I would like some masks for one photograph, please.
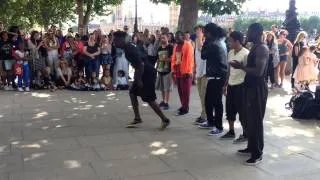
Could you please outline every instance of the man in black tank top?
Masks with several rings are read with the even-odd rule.
[[[240,63],[236,61],[231,62],[230,65],[237,69],[241,69],[245,71],[246,75],[244,84],[245,88],[244,93],[244,99],[243,110],[244,118],[246,121],[248,140],[248,145],[246,149],[240,150],[239,149],[238,153],[251,155],[250,159],[246,161],[246,165],[255,165],[261,162],[262,158],[264,145],[263,130],[263,121],[265,113],[268,94],[268,90],[266,81],[264,80],[267,70],[267,65],[269,54],[268,48],[262,41],[263,29],[262,25],[258,23],[254,23],[249,27],[247,37],[247,41],[253,43],[253,46],[250,51],[247,62],[247,66],[244,66]]]
[[[140,51],[138,47],[130,42],[126,42],[127,33],[119,31],[114,33],[114,43],[117,48],[123,49],[125,54],[126,58],[135,70],[134,77],[134,81],[131,87],[130,92],[130,97],[135,117],[134,118],[133,122],[129,123],[127,127],[129,128],[133,128],[137,127],[137,125],[142,123],[142,121],[139,110],[139,105],[137,97],[140,96],[144,102],[147,102],[150,106],[162,120],[162,123],[160,129],[163,130],[169,126],[170,120],[164,115],[156,101],[155,84],[157,74],[156,70],[153,66],[149,64],[146,57]]]

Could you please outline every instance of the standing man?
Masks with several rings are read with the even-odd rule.
[[[176,115],[178,116],[187,114],[189,111],[189,104],[192,82],[192,77],[194,66],[194,50],[192,46],[190,41],[188,41],[184,40],[184,33],[180,31],[179,30],[176,34],[176,44],[174,47],[171,63],[172,71],[173,75],[176,77],[176,81],[179,95],[181,103],[181,108],[179,108]]]
[[[206,121],[205,102],[205,95],[207,86],[206,71],[206,60],[201,59],[201,50],[204,42],[203,27],[201,26],[199,26],[195,28],[196,34],[196,38],[193,44],[195,50],[195,54],[196,72],[195,74],[198,88],[199,98],[200,96],[201,108],[201,113],[200,117],[198,117],[194,123],[195,125],[199,125],[205,123]]]
[[[227,50],[225,42],[226,33],[222,28],[213,23],[210,23],[205,26],[204,30],[205,40],[201,53],[201,58],[206,61],[206,76],[208,81],[207,86],[205,98],[205,106],[207,118],[207,123],[201,124],[199,127],[202,129],[213,129],[207,134],[210,136],[216,135],[220,135],[223,131],[223,126],[222,122],[223,114],[223,105],[222,100],[223,92],[223,88],[227,74],[227,67],[228,69],[227,60]],[[213,109],[215,112],[215,118],[213,115]]]
[[[228,73],[227,78],[224,87],[224,93],[226,96],[226,110],[227,118],[229,125],[229,132],[222,136],[221,139],[233,139],[235,138],[234,123],[236,119],[236,115],[239,114],[239,119],[243,129],[243,134],[238,137],[240,138],[235,139],[233,143],[239,143],[247,141],[247,137],[245,127],[245,123],[243,117],[242,108],[243,98],[242,100],[243,95],[243,91],[244,81],[246,74],[243,70],[239,69],[235,69],[232,67],[228,67]],[[240,32],[234,31],[229,34],[229,42],[231,49],[228,55],[228,61],[231,62],[235,60],[245,65],[246,65],[247,59],[249,52],[246,48],[241,45],[244,39],[243,34]]]
[[[231,66],[236,69],[240,69],[246,72],[246,75],[244,83],[244,119],[246,120],[247,124],[248,145],[246,149],[240,150],[239,149],[238,153],[251,155],[251,158],[246,161],[246,165],[256,165],[262,161],[263,150],[264,146],[263,127],[263,121],[265,113],[268,94],[268,88],[267,84],[265,80],[265,76],[267,71],[267,64],[269,55],[269,51],[267,47],[262,40],[263,31],[263,27],[260,23],[255,23],[249,26],[248,32],[247,41],[253,43],[253,47],[252,47],[248,56],[247,62],[246,66],[241,63],[237,61],[230,62]]]
[[[134,77],[134,81],[132,86],[130,90],[130,96],[133,109],[134,113],[134,118],[133,122],[129,123],[128,128],[132,128],[137,127],[137,125],[142,123],[142,121],[139,110],[139,105],[137,97],[140,96],[144,102],[147,102],[151,107],[158,115],[161,118],[162,122],[160,130],[166,129],[169,125],[170,121],[162,112],[156,102],[155,84],[156,78],[156,72],[155,68],[148,64],[147,59],[143,59],[140,55],[140,51],[138,47],[131,43],[125,41],[127,33],[119,31],[114,33],[114,43],[117,48],[123,49],[127,60],[129,61],[135,70]]]
[[[158,50],[157,61],[157,67],[158,75],[156,83],[156,88],[161,91],[162,95],[162,102],[158,105],[165,110],[169,110],[169,104],[170,94],[172,90],[172,84],[171,63],[171,58],[173,51],[173,46],[169,44],[168,39],[168,35],[166,34],[162,34],[161,37],[161,45]]]

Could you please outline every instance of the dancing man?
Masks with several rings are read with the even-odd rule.
[[[144,102],[147,102],[151,107],[158,115],[161,118],[162,122],[160,130],[166,129],[169,125],[170,121],[163,113],[160,109],[156,101],[155,85],[156,77],[157,73],[155,68],[148,63],[147,58],[142,56],[138,47],[130,42],[126,42],[127,33],[120,31],[114,32],[114,43],[117,48],[123,49],[125,54],[126,58],[135,70],[134,77],[134,81],[132,86],[130,90],[130,96],[133,109],[134,113],[134,120],[128,124],[127,128],[133,128],[137,127],[137,125],[142,123],[142,121],[139,110],[139,105],[137,97],[140,96]]]

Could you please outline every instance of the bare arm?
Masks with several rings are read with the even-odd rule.
[[[87,50],[87,46],[85,46],[83,50],[83,52],[85,55],[90,57],[92,54],[90,54]]]
[[[254,67],[242,67],[241,69],[247,73],[251,75],[258,76],[256,77],[261,77],[263,75],[268,59],[269,55],[269,51],[267,47],[261,45],[257,47],[256,52],[256,66]]]
[[[287,43],[288,51],[291,52],[292,52],[293,48],[293,47],[292,43],[288,40],[287,39]]]

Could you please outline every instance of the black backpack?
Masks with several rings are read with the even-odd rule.
[[[292,114],[291,117],[295,119],[311,119],[316,118],[317,110],[316,103],[313,93],[309,91],[304,91],[306,92],[301,92],[291,98],[290,102],[286,104],[287,108],[292,110]]]
[[[315,98],[318,104],[319,102],[320,104],[320,85],[319,85],[316,87]]]

